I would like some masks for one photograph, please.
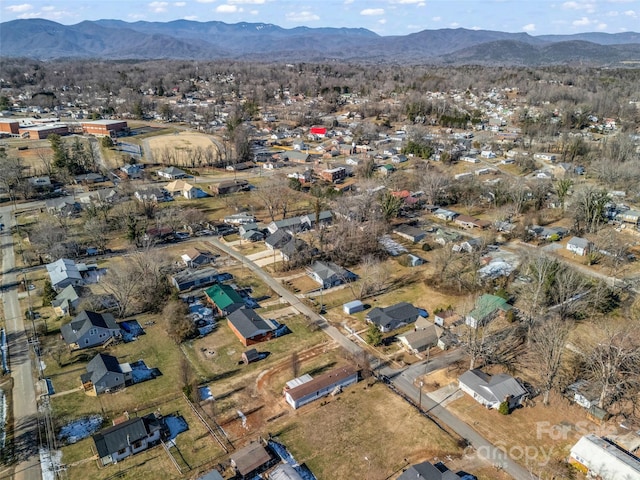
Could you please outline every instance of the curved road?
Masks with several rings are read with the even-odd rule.
[[[387,376],[393,385],[417,405],[421,398],[423,410],[440,422],[446,425],[462,438],[466,439],[479,455],[507,473],[517,480],[529,480],[535,477],[527,470],[506,455],[505,452],[496,447],[471,427],[441,406],[425,394],[420,396],[419,390],[414,384],[415,379],[422,374],[437,370],[461,358],[465,354],[459,349],[438,356],[427,363],[423,362],[401,370],[395,370],[387,366],[381,366],[378,360],[371,363],[379,373]],[[255,275],[289,303],[302,314],[308,317],[341,346],[353,354],[361,354],[364,350],[345,336],[336,328],[330,325],[326,319],[312,310],[297,297],[276,280],[265,272],[257,265],[240,253],[218,239],[210,239],[209,242],[215,247],[241,262],[252,271]]]
[[[18,280],[17,276],[11,228],[14,222],[11,206],[0,208],[0,223],[4,223],[5,229],[0,235],[0,246],[2,250],[2,296],[9,351],[9,366],[13,380],[12,398],[14,425],[13,434],[15,455],[18,462],[14,471],[14,479],[19,480],[41,480],[42,476],[38,448],[38,414],[30,348],[18,299],[17,284]]]

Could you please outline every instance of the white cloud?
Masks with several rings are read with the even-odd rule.
[[[199,3],[213,3],[217,0],[195,0]]]
[[[418,4],[423,2],[423,0],[391,0],[391,2],[389,3],[396,4]]]
[[[182,1],[180,2],[175,2],[173,5],[177,7],[183,7],[187,5],[187,3]]]
[[[285,15],[287,21],[296,22],[302,22],[317,21],[321,18],[316,14],[312,12],[308,11],[303,11],[299,12],[290,12]]]
[[[218,13],[237,13],[242,11],[242,9],[237,7],[236,5],[223,4],[216,7],[215,11]]]
[[[368,16],[377,16],[384,15],[386,11],[382,8],[369,8],[362,10],[359,15]]]
[[[228,3],[234,5],[239,5],[246,4],[257,5],[264,4],[266,0],[228,0]]]
[[[476,31],[481,30],[481,27],[477,26],[473,26],[469,29]]]
[[[10,5],[4,8],[7,10],[14,13],[19,13],[28,11],[33,9],[33,6],[29,4],[21,4],[17,5]]]
[[[592,1],[585,2],[579,1],[567,1],[562,4],[562,8],[569,10],[583,11],[587,13],[594,13],[596,8],[595,3]]]
[[[624,15],[634,18],[638,17],[637,16],[637,13],[633,10],[628,10],[624,12]]]
[[[378,23],[382,25],[386,24],[387,22],[387,20],[383,18],[383,19],[378,20]]]
[[[632,3],[636,0],[608,0],[609,3]]]
[[[584,26],[588,26],[592,24],[593,22],[587,17],[581,17],[581,18],[572,22],[572,25],[577,27]]]
[[[166,12],[167,10],[168,2],[160,1],[154,1],[148,4],[148,6],[156,13]]]
[[[443,18],[439,16],[435,16],[430,19],[434,22],[440,22],[442,19]]]
[[[254,15],[258,15],[259,13],[259,11],[257,10],[251,10],[250,9],[249,14]]]
[[[460,26],[461,25],[457,22],[453,22],[448,25],[452,28],[456,28]]]
[[[347,5],[351,4],[355,1],[353,0],[344,0],[344,4]]]
[[[605,14],[610,17],[615,17],[619,15],[619,12],[617,11],[609,11]]]
[[[525,32],[533,32],[537,29],[536,28],[535,24],[531,23],[528,24],[523,26],[522,29]]]
[[[425,2],[421,2],[416,5],[419,7],[425,7],[426,5],[426,3]]]
[[[55,11],[55,8],[57,7],[51,6],[46,6],[42,7],[42,9],[43,12],[48,12]]]
[[[191,15],[183,17],[184,20],[193,21],[197,20],[198,18],[198,16],[196,15]]]
[[[597,30],[602,31],[606,29],[607,28],[607,24],[605,23],[599,23],[596,28]]]
[[[128,14],[127,17],[133,19],[139,19],[146,18],[146,16],[145,14],[135,13],[130,13],[132,14]]]

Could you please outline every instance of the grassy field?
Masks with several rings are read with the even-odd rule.
[[[182,416],[186,421],[189,427],[187,431],[179,434],[176,440],[176,447],[171,447],[171,452],[183,470],[184,474],[180,474],[170,461],[167,454],[162,447],[157,447],[107,467],[99,467],[96,461],[83,461],[93,456],[95,447],[92,439],[88,438],[77,443],[62,448],[64,464],[71,465],[68,470],[69,480],[90,478],[95,479],[104,479],[111,478],[117,474],[118,478],[135,479],[154,479],[161,478],[172,479],[185,478],[187,472],[199,470],[203,465],[216,463],[220,461],[225,453],[219,445],[208,433],[205,427],[196,417],[184,399],[180,397],[172,401],[166,402],[151,410],[140,410],[137,414],[142,415],[158,410],[164,415],[176,414]],[[124,476],[119,477],[122,471]]]
[[[320,480],[331,480],[365,478],[373,480],[389,478],[394,472],[399,472],[407,463],[455,454],[460,452],[455,440],[440,430],[428,420],[421,417],[417,411],[380,383],[369,387],[365,381],[346,389],[341,395],[324,402],[316,402],[297,411],[274,433],[286,444],[299,462],[305,462]]]
[[[141,325],[148,321],[156,321],[156,325],[147,328],[147,333],[131,343],[123,343],[103,349],[95,349],[91,351],[76,353],[63,357],[64,366],[60,368],[51,356],[45,357],[47,367],[44,374],[52,380],[56,393],[67,391],[80,386],[80,375],[86,371],[86,362],[99,352],[107,353],[116,356],[120,362],[132,362],[142,359],[149,368],[158,368],[162,374],[159,378],[131,386],[117,393],[91,397],[79,391],[65,395],[52,397],[51,402],[56,423],[60,426],[73,419],[92,413],[100,413],[108,419],[119,415],[123,412],[144,409],[147,404],[153,404],[180,394],[181,390],[180,358],[182,354],[178,346],[170,340],[160,325],[163,320],[158,316],[142,315],[135,317]]]

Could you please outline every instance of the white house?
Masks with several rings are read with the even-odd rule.
[[[637,457],[623,449],[608,439],[599,437],[593,434],[589,434],[582,437],[571,449],[569,458],[569,462],[575,466],[580,470],[587,473],[590,478],[599,478],[603,480],[612,480],[635,479],[640,478],[640,461]]]
[[[480,370],[474,369],[466,372],[459,377],[459,386],[461,390],[468,394],[475,400],[482,405],[497,410],[502,402],[508,401],[510,409],[518,406],[526,396],[527,392],[517,380],[509,375],[505,374],[498,374],[491,376]]]
[[[583,238],[573,236],[567,243],[566,248],[567,250],[576,254],[580,256],[584,256],[589,253],[590,243],[589,241]]]

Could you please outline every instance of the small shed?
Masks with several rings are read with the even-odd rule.
[[[354,300],[343,305],[343,310],[345,314],[353,314],[364,310],[364,304],[359,300]]]
[[[242,361],[246,364],[248,364],[259,360],[261,357],[257,350],[253,348],[246,351],[242,354]]]

